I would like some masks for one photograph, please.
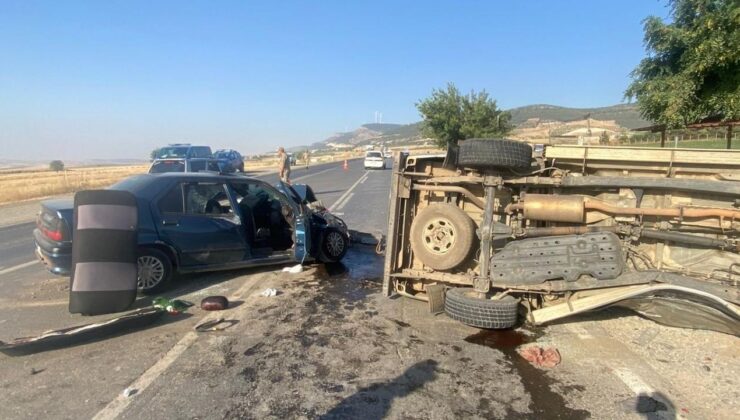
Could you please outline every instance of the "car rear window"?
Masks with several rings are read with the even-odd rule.
[[[186,157],[189,147],[184,147],[180,146],[176,147],[168,147],[164,147],[160,149],[156,157],[160,159],[167,158],[182,158]]]
[[[380,152],[368,152],[366,156],[367,157],[382,157],[382,153]]]
[[[190,157],[197,158],[208,158],[212,157],[212,153],[210,147],[202,146],[196,146],[191,148],[191,150]]]
[[[155,173],[178,172],[185,172],[185,165],[183,161],[162,161],[160,162],[155,162],[150,169],[148,173]]]

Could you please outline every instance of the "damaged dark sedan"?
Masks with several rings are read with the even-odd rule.
[[[110,189],[128,191],[136,196],[139,209],[138,242],[139,288],[143,293],[158,293],[165,289],[175,273],[214,271],[264,265],[314,261],[335,262],[343,258],[350,244],[350,240],[346,224],[323,207],[308,186],[279,183],[274,187],[263,181],[243,176],[208,173],[169,173],[154,175],[136,175],[113,185]],[[71,265],[73,205],[72,200],[52,200],[42,202],[34,235],[37,255],[53,274],[69,275]]]

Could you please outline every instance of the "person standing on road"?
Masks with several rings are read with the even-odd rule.
[[[308,149],[307,149],[304,156],[305,158],[305,168],[307,169],[309,168],[310,158],[310,153]]]
[[[290,174],[291,170],[290,165],[290,158],[282,146],[278,148],[278,164],[279,174],[281,181],[289,185],[290,185]]]

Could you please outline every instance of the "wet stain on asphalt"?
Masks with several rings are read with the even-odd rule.
[[[501,351],[509,362],[514,372],[518,374],[526,392],[530,395],[531,401],[529,408],[533,411],[530,415],[513,412],[507,413],[507,418],[528,418],[532,416],[541,419],[585,419],[591,417],[591,413],[585,410],[567,408],[564,397],[551,389],[551,385],[557,382],[546,375],[544,371],[537,368],[519,355],[517,348],[521,345],[536,341],[539,334],[529,335],[518,329],[516,330],[482,330],[464,339],[467,342],[492,348]]]

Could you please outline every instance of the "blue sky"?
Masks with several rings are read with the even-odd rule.
[[[201,2],[127,1],[0,1],[0,159],[144,158],[157,145],[184,140],[253,153],[322,140],[335,132],[373,122],[375,110],[383,113],[383,122],[409,123],[420,119],[414,103],[451,81],[464,91],[485,89],[505,108],[540,103],[577,107],[604,106],[622,102],[630,72],[644,55],[641,21],[649,15],[667,17],[666,3],[658,0],[588,1],[313,1],[293,2],[205,1]]]

